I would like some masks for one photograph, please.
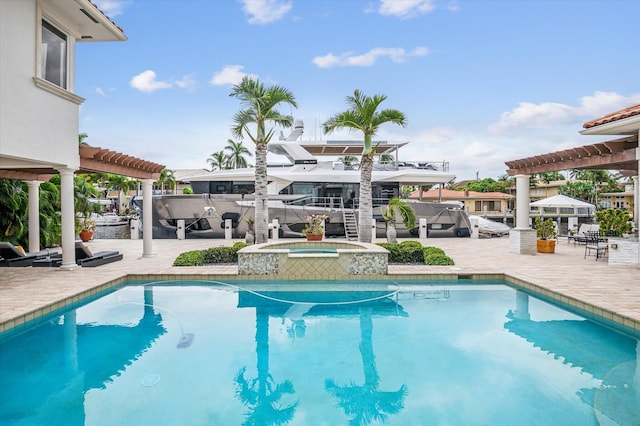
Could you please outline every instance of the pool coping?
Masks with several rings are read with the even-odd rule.
[[[441,281],[487,280],[500,280],[517,290],[524,290],[537,297],[577,311],[581,315],[608,325],[614,325],[635,337],[640,337],[640,321],[569,295],[545,287],[508,273],[393,273],[388,275],[313,276],[303,277],[296,276],[289,279],[300,281],[338,281],[342,280],[357,281],[385,281],[394,280],[413,281],[418,280]],[[283,276],[248,275],[228,273],[201,274],[203,273],[183,274],[127,274],[56,301],[0,323],[0,334],[7,333],[32,321],[101,294],[107,292],[128,281],[195,281],[199,280],[218,281],[279,281],[288,280]]]

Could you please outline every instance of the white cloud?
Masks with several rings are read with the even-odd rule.
[[[551,102],[536,104],[522,101],[515,109],[502,113],[498,122],[488,126],[489,133],[494,134],[502,133],[508,130],[521,127],[530,128],[549,128],[559,125],[572,123],[582,120],[587,121],[624,108],[640,101],[640,93],[625,97],[611,92],[597,92],[593,95],[581,98],[579,105],[575,106]]]
[[[435,9],[434,0],[380,0],[379,14],[387,16],[396,16],[404,19],[423,14],[429,13]]]
[[[175,85],[180,88],[186,89],[190,91],[194,91],[197,86],[197,81],[193,78],[194,74],[190,74],[184,76],[180,79],[175,82]]]
[[[133,77],[130,82],[131,86],[143,92],[150,93],[160,89],[164,89],[171,88],[172,84],[165,82],[156,80],[156,73],[151,70],[147,70]]]
[[[105,96],[105,93],[102,88],[98,87],[95,88],[96,93],[97,93],[102,96]]]
[[[252,78],[257,78],[257,75],[251,74],[247,74],[243,72],[244,66],[240,65],[228,65],[219,72],[215,74],[210,81],[210,84],[218,86],[219,85],[234,85],[240,83],[243,77],[248,76]]]
[[[266,24],[280,20],[285,15],[292,9],[292,4],[290,1],[274,0],[239,0],[243,5],[244,12],[250,15],[249,24]]]
[[[123,13],[123,9],[124,9],[128,1],[116,0],[94,0],[93,2],[98,8],[100,10],[106,15],[111,18],[115,17]]]
[[[429,52],[426,47],[420,46],[414,48],[408,52],[402,48],[373,48],[370,51],[360,55],[353,54],[353,52],[347,52],[337,56],[332,53],[326,55],[313,58],[312,62],[319,67],[324,68],[330,68],[338,66],[370,66],[374,65],[378,58],[385,57],[389,57],[392,62],[398,63],[405,62],[411,57],[426,56]]]

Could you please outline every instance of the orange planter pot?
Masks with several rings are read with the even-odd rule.
[[[86,230],[81,230],[79,234],[80,239],[84,242],[87,242],[91,240],[94,232]]]
[[[537,252],[540,253],[555,253],[555,250],[556,240],[542,240],[538,239],[537,242]]]
[[[313,234],[307,233],[306,235],[306,239],[309,241],[321,241],[323,238],[323,234]]]

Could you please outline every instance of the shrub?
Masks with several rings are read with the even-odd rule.
[[[230,247],[215,247],[204,250],[199,250],[182,253],[176,259],[173,264],[173,266],[201,266],[206,264],[225,263],[236,263],[238,258],[237,252],[248,245],[244,242],[236,242]]]
[[[406,241],[402,243],[377,243],[377,245],[381,246],[389,251],[388,262],[391,263],[423,263],[422,245],[418,242],[412,241]],[[411,244],[405,244],[407,243],[413,243]]]
[[[431,254],[427,256],[425,256],[424,261],[425,265],[455,265],[454,260],[444,254]]]
[[[419,248],[421,249],[423,247],[421,243],[417,241],[407,240],[400,243],[400,246],[404,248]]]
[[[174,261],[173,266],[201,266],[205,264],[204,258],[202,250],[195,250],[180,254]]]
[[[444,255],[445,253],[443,250],[437,247],[430,246],[428,247],[423,247],[422,252],[425,259],[427,256],[435,254]]]

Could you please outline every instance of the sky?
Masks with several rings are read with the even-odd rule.
[[[173,170],[210,168],[206,158],[223,149],[231,137],[232,117],[243,106],[229,94],[244,75],[256,78],[266,86],[279,85],[291,91],[299,107],[279,106],[278,111],[304,121],[302,141],[347,139],[362,140],[362,133],[343,131],[325,135],[320,125],[332,115],[347,110],[346,98],[358,90],[367,95],[386,95],[380,109],[397,109],[405,114],[408,125],[383,124],[374,139],[392,142],[411,142],[398,153],[401,161],[446,161],[457,180],[495,178],[507,173],[504,162],[616,138],[580,135],[584,123],[640,102],[640,38],[634,35],[640,15],[640,2],[633,0],[130,0],[92,0],[126,34],[128,41],[77,43],[75,92],[86,99],[80,110],[80,133],[88,133],[87,143],[162,164]],[[253,143],[245,138],[243,143],[253,152]]]

